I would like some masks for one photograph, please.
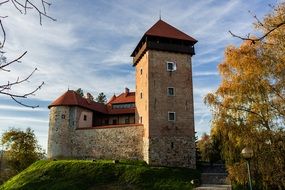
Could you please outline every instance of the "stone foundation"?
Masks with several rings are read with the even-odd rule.
[[[149,146],[149,157],[147,162],[151,165],[163,166],[180,167],[194,168],[196,167],[195,152],[195,144],[191,138],[187,137],[153,137],[148,140]]]

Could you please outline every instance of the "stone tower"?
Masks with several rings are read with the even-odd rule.
[[[195,142],[194,121],[193,98],[192,73],[192,66],[191,57],[195,54],[194,49],[194,44],[198,41],[163,21],[159,20],[145,33],[131,55],[133,58],[133,65],[136,70],[136,122],[144,124],[144,141],[143,150],[144,160],[151,165],[174,166],[195,168]]]

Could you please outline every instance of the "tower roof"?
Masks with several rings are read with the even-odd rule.
[[[190,41],[195,43],[198,41],[196,40],[190,36],[181,31],[167,23],[160,19],[160,20],[155,23],[144,35],[145,36],[153,36],[169,38],[173,39],[177,39],[181,40]]]
[[[181,31],[160,19],[160,20],[155,23],[151,28],[147,30],[139,42],[134,50],[131,55],[133,58],[133,65],[134,67],[147,50],[151,49],[154,50],[166,51],[182,53],[193,55],[195,54],[194,48],[194,44],[198,41],[197,40]]]

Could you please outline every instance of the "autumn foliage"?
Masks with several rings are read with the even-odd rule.
[[[243,148],[247,146],[251,147],[254,151],[254,156],[251,161],[253,182],[256,189],[285,189],[285,86],[285,24],[285,7],[285,3],[282,3],[273,9],[273,12],[265,17],[263,21],[258,21],[255,25],[259,32],[263,34],[264,38],[254,38],[260,40],[246,40],[238,47],[232,46],[226,47],[224,61],[218,67],[222,80],[218,89],[213,93],[208,94],[205,98],[205,102],[211,108],[213,116],[211,135],[215,135],[221,137],[222,145],[222,153],[227,165],[230,179],[235,183],[240,184],[246,184],[248,181],[245,162],[241,157],[240,153]]]

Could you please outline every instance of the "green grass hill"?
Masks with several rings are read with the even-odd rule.
[[[94,161],[72,160],[61,160],[57,161],[38,161],[5,183],[0,188],[0,190],[80,190],[98,190],[102,189],[107,190],[118,190],[122,189],[127,190],[138,190],[143,189],[152,190],[161,189],[165,190],[170,189],[188,190],[194,188],[190,180],[199,179],[199,174],[196,170],[183,168],[152,167],[148,166],[142,162],[121,161],[118,163],[114,163],[111,161]]]

